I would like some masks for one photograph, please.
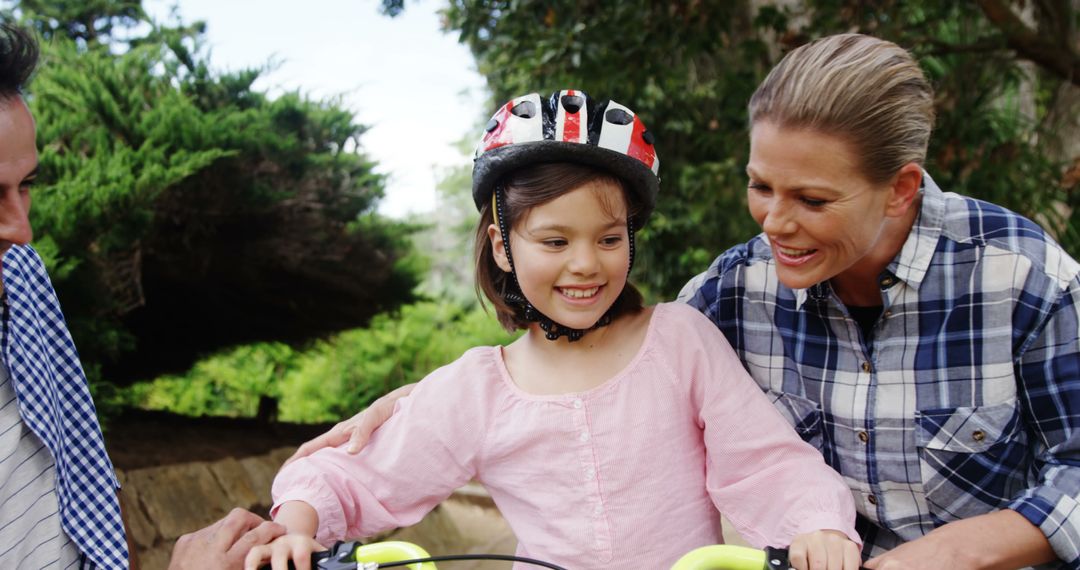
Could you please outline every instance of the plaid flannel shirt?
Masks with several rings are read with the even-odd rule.
[[[128,554],[116,491],[119,487],[105,447],[94,404],[75,348],[50,281],[40,258],[30,246],[13,246],[3,258],[2,275],[7,302],[3,356],[14,386],[23,420],[52,453],[56,466],[56,492],[63,529],[84,555],[83,568],[119,569],[128,567]]]
[[[760,235],[727,251],[684,288],[679,298],[701,310],[723,331],[754,378],[805,440],[820,448],[827,462],[847,480],[855,499],[866,556],[875,555],[948,522],[1004,508],[1013,509],[1043,531],[1062,563],[1051,567],[1080,568],[1080,339],[1080,266],[1033,222],[995,205],[942,191],[926,176],[918,218],[899,254],[879,277],[883,308],[869,343],[827,282],[796,291],[779,283],[766,235]]]

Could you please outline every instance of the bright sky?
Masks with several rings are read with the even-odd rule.
[[[404,13],[396,18],[381,15],[377,0],[144,0],[144,9],[159,22],[167,22],[173,5],[184,22],[206,21],[212,66],[223,71],[260,66],[271,60],[280,64],[255,84],[272,94],[298,89],[316,99],[342,95],[345,107],[357,113],[358,122],[371,128],[361,139],[362,150],[379,163],[378,171],[390,175],[380,212],[397,218],[411,212],[430,212],[435,206],[436,169],[470,162],[453,144],[487,118],[485,85],[467,48],[456,41],[456,34],[443,34],[436,11],[444,5],[438,0],[407,1]]]

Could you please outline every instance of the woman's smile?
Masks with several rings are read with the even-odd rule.
[[[810,261],[816,257],[817,249],[797,248],[788,247],[775,242],[773,243],[774,254],[778,262],[790,265],[801,265]]]

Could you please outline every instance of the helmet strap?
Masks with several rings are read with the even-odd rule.
[[[587,329],[575,329],[556,322],[542,313],[524,296],[517,278],[510,245],[510,238],[503,206],[504,199],[502,187],[497,187],[493,194],[493,203],[495,219],[502,237],[504,248],[511,270],[511,282],[504,294],[505,302],[516,311],[518,318],[528,322],[536,322],[545,333],[545,338],[555,342],[564,335],[570,343],[580,340],[587,332],[611,324],[616,305],[609,307],[593,326]],[[633,227],[628,219],[629,266],[633,265],[635,249]]]

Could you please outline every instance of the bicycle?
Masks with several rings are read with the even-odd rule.
[[[500,560],[521,562],[555,570],[568,570],[549,562],[509,555],[482,554],[430,556],[423,548],[409,542],[393,541],[362,544],[356,541],[339,542],[329,550],[313,554],[311,565],[312,570],[377,570],[394,567],[407,568],[411,570],[436,570],[435,562],[459,560]],[[789,570],[787,549],[767,547],[763,550],[733,545],[714,545],[697,548],[683,556],[672,566],[670,570]]]

